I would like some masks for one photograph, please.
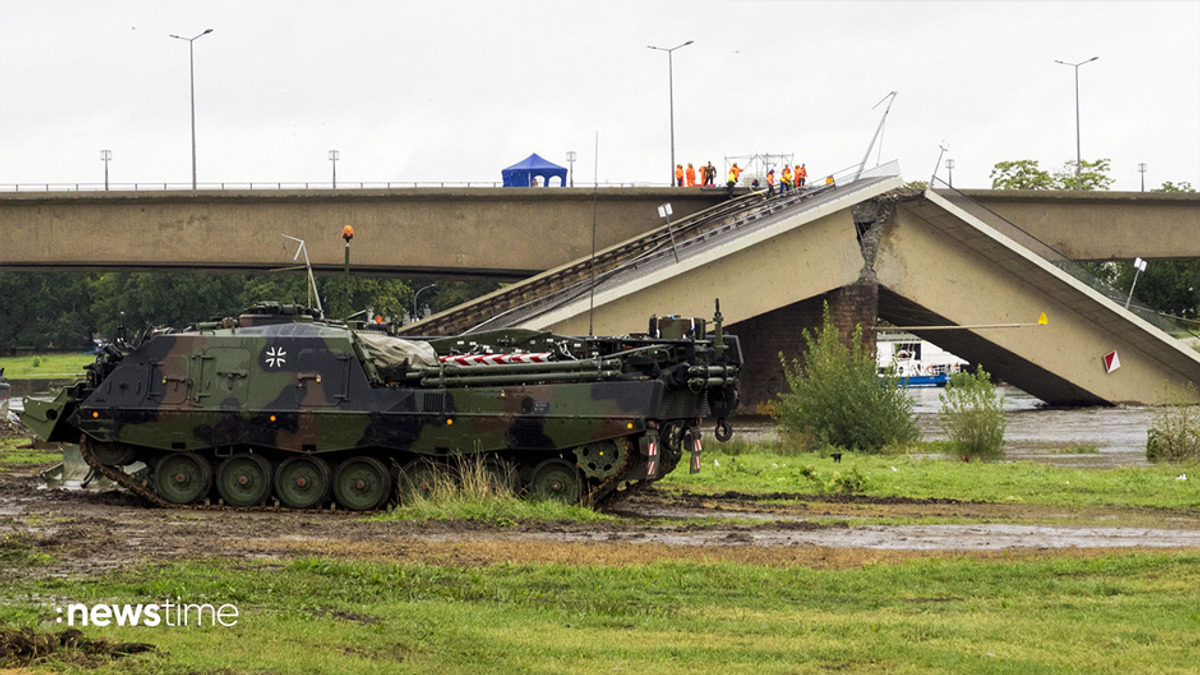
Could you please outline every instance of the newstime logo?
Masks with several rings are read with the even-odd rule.
[[[239,615],[237,607],[231,604],[216,606],[209,604],[186,604],[167,600],[161,604],[94,604],[90,606],[82,604],[72,604],[55,608],[58,613],[57,623],[64,623],[64,613],[68,626],[96,626],[103,627],[111,625],[156,627],[162,625],[170,627],[195,626],[216,626],[231,627],[236,625]]]

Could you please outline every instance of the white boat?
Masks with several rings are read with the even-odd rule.
[[[927,341],[910,334],[880,334],[877,340],[877,364],[881,375],[892,371],[900,376],[904,385],[911,386],[945,386],[949,381],[950,375],[969,365],[967,361],[956,356]]]

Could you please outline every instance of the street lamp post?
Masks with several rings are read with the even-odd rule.
[[[210,27],[200,34],[190,38],[186,38],[176,35],[170,35],[169,37],[186,41],[189,43],[189,63],[191,98],[191,126],[192,148],[192,190],[197,189],[196,133],[195,120],[194,70],[194,52],[193,45],[194,41],[214,31]]]
[[[569,186],[573,188],[573,164],[577,157],[576,151],[568,151],[566,155],[567,160],[570,166],[569,176],[570,174],[569,182]]]
[[[669,67],[670,134],[670,150],[671,154],[670,177],[670,185],[675,186],[674,173],[676,164],[675,157],[674,123],[673,104],[673,51],[692,44],[694,41],[690,40],[673,48],[665,48],[649,45],[647,47],[654,50],[664,51],[668,53]]]
[[[1140,272],[1146,270],[1147,266],[1147,262],[1139,257],[1137,257],[1134,263],[1135,274],[1124,308],[1128,309],[1130,305],[1132,297]]]
[[[434,283],[423,287],[414,294],[414,304],[413,321],[415,322],[420,320],[419,314],[419,306],[418,301],[420,294],[426,290],[436,287],[437,283]]]
[[[336,163],[340,156],[339,150],[330,150],[328,155],[332,165],[332,188],[336,190]]]
[[[1145,190],[1145,174],[1147,167],[1146,163],[1138,163],[1138,170],[1141,175],[1141,191],[1144,192]]]
[[[1100,58],[1097,56],[1082,62],[1073,64],[1057,60],[1056,63],[1073,67],[1075,71],[1075,88],[1076,110],[1077,134],[1077,154],[1076,177],[1077,189],[1081,191],[1081,163],[1080,120],[1079,89],[1079,79],[1078,72],[1079,66],[1089,63]]]
[[[108,164],[112,157],[112,151],[104,148],[101,152],[101,158],[104,163],[105,168],[104,177],[104,188],[107,192],[109,188],[109,169]]]
[[[948,181],[949,187],[953,188],[952,172],[956,162],[951,158],[947,158],[945,161],[945,165],[947,169],[948,173]]]

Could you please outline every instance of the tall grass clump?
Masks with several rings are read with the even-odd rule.
[[[1001,459],[1004,455],[1004,435],[1007,420],[1002,405],[1002,399],[997,393],[995,385],[990,381],[990,375],[978,366],[975,373],[967,371],[951,374],[949,383],[943,393],[938,396],[943,406],[939,413],[939,420],[951,443],[953,449],[964,461]]]
[[[1197,394],[1195,385],[1190,382],[1180,387],[1166,387],[1160,397],[1160,404],[1154,409],[1151,426],[1147,433],[1146,457],[1148,461],[1173,463],[1200,460],[1200,406],[1195,405]]]
[[[913,410],[914,402],[900,385],[900,378],[894,374],[879,376],[875,356],[862,347],[862,326],[856,326],[850,348],[842,344],[826,303],[823,314],[823,326],[817,331],[804,331],[805,352],[803,361],[781,359],[790,392],[781,393],[772,415],[782,435],[794,439],[807,439],[818,447],[828,445],[869,453],[876,452],[887,446],[915,442],[920,436]]]
[[[434,520],[468,520],[488,522],[503,527],[512,526],[526,520],[547,521],[567,520],[585,522],[612,520],[613,516],[597,513],[587,506],[569,505],[553,500],[530,500],[519,487],[517,478],[506,464],[490,461],[478,456],[464,457],[452,465],[430,462],[414,475],[400,475],[398,479],[399,504],[388,513],[376,518],[383,520],[427,521]]]

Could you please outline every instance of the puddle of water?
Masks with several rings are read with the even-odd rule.
[[[1011,461],[1031,460],[1064,467],[1083,468],[1111,468],[1119,466],[1149,466],[1145,456],[1146,435],[1152,420],[1152,410],[1141,407],[1048,408],[1038,399],[1016,388],[1004,386],[999,388],[1008,422],[1005,435],[1006,458]],[[947,440],[938,420],[941,387],[909,388],[923,441]],[[770,420],[734,421],[735,438],[747,441],[773,440],[777,438]],[[1084,454],[1060,454],[1054,451],[1080,446],[1095,446],[1097,452]]]

